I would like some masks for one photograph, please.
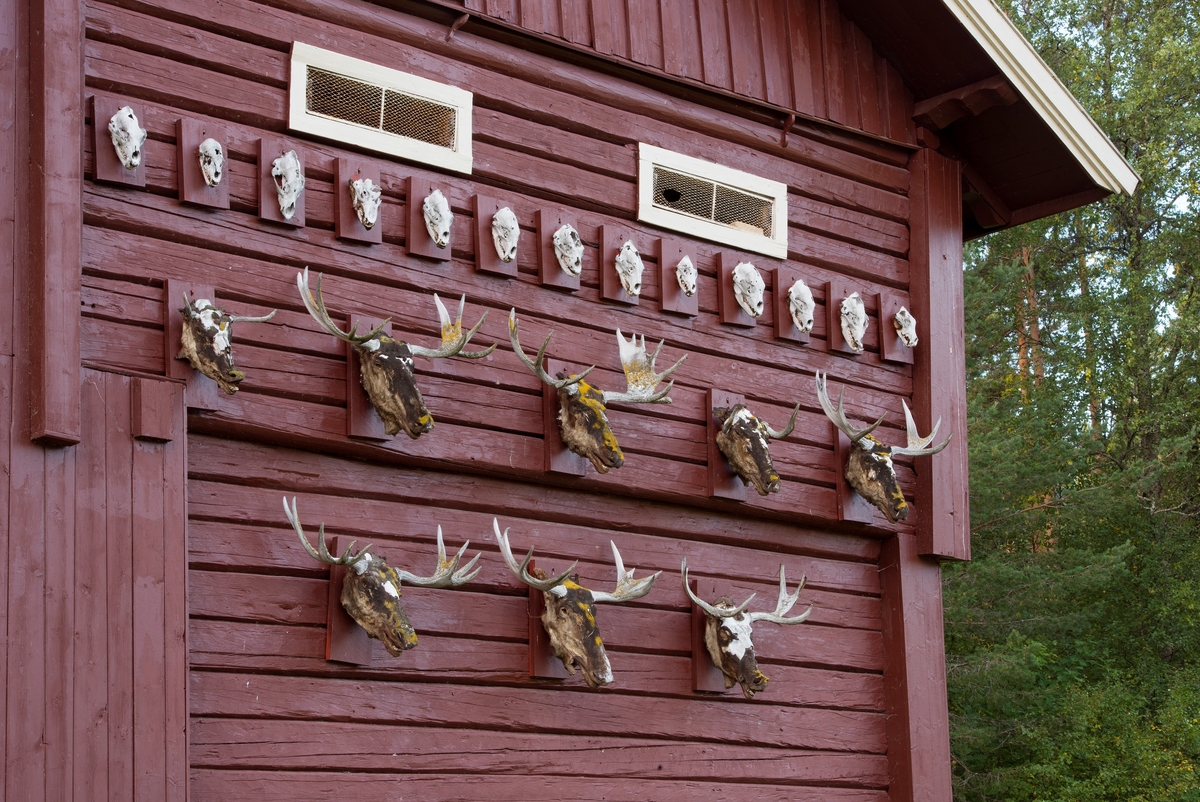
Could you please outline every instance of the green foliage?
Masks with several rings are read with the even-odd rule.
[[[1138,192],[972,242],[966,252],[967,355],[974,562],[945,570],[946,635],[956,798],[962,800],[1200,800],[1200,423],[1200,5],[1169,0],[1001,0],[1007,11],[1142,176]]]

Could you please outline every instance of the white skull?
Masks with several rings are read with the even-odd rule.
[[[450,232],[454,217],[447,200],[440,190],[435,189],[424,199],[422,207],[427,230],[438,248],[446,248],[450,240]]]
[[[684,255],[676,267],[676,279],[681,289],[688,298],[694,296],[697,290],[697,280],[698,276],[697,271],[689,256]]]
[[[732,279],[735,298],[739,306],[752,317],[757,318],[762,314],[764,307],[764,299],[765,283],[756,267],[749,263],[743,262],[736,265],[732,273]]]
[[[291,150],[274,160],[271,174],[276,187],[281,213],[286,220],[291,220],[295,213],[297,203],[304,188],[305,182],[302,166],[296,151]]]
[[[353,179],[349,182],[350,192],[354,208],[361,223],[367,229],[371,229],[376,224],[381,204],[381,188],[369,178]]]
[[[221,144],[214,139],[208,138],[201,142],[198,148],[198,157],[203,179],[208,187],[217,187],[222,180],[224,156]]]
[[[806,333],[811,332],[814,324],[814,316],[815,302],[811,291],[805,282],[801,279],[797,279],[787,292],[789,311],[796,328],[800,331]]]
[[[863,341],[868,325],[868,320],[864,304],[859,294],[855,291],[841,302],[841,325],[843,337],[848,347],[855,352],[863,352]]]
[[[636,297],[640,294],[644,265],[637,248],[632,241],[625,241],[616,257],[615,266],[623,288],[628,295]]]
[[[147,131],[140,126],[136,116],[130,106],[124,106],[113,115],[108,124],[108,129],[110,133],[113,145],[120,161],[126,169],[135,169],[140,165],[141,157],[141,148],[147,137]]]
[[[492,224],[492,234],[495,247],[501,261],[505,263],[511,263],[516,257],[520,232],[518,220],[512,210],[506,206],[497,211],[493,217]]]
[[[564,224],[554,232],[553,237],[556,258],[562,270],[570,276],[577,277],[581,274],[584,247],[582,241],[577,231],[570,224]]]
[[[898,335],[905,345],[910,348],[916,347],[918,343],[918,337],[916,329],[916,321],[906,307],[902,306],[894,316],[893,324]]]

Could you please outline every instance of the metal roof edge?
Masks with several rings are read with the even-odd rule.
[[[1004,74],[1064,144],[1096,183],[1114,193],[1132,195],[1141,179],[1096,123],[1005,14],[992,0],[942,0],[946,6],[1001,69]]]

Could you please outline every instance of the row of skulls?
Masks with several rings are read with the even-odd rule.
[[[302,528],[295,500],[283,499],[285,514],[308,554],[323,564],[346,566],[341,595],[342,608],[373,638],[379,640],[390,655],[397,656],[418,645],[418,635],[400,603],[402,581],[423,588],[454,588],[469,582],[480,573],[478,554],[465,563],[461,561],[469,546],[468,540],[451,559],[447,557],[440,525],[437,531],[437,567],[432,575],[424,577],[391,567],[371,543],[355,552],[356,542],[351,542],[338,557],[328,552],[322,523],[315,549]],[[501,532],[498,521],[493,519],[495,537],[505,564],[520,581],[543,594],[544,610],[541,618],[553,651],[571,676],[578,668],[589,687],[596,688],[612,683],[614,678],[596,617],[596,604],[626,602],[646,597],[661,572],[634,580],[635,569],[626,570],[616,544],[610,541],[617,574],[616,586],[612,592],[589,589],[579,584],[576,572],[578,561],[553,577],[533,564],[533,548],[518,563],[508,539],[508,528]],[[787,625],[803,623],[812,612],[812,604],[800,615],[788,617],[806,583],[803,576],[794,592],[788,593],[784,564],[779,568],[779,597],[772,612],[746,612],[755,594],[737,606],[725,595],[709,603],[691,591],[686,556],[680,567],[685,594],[705,613],[704,643],[711,659],[723,675],[726,689],[738,683],[747,699],[764,690],[769,680],[759,669],[752,640],[752,627],[758,621]]]
[[[477,351],[465,349],[486,318],[486,312],[470,330],[463,329],[464,295],[454,320],[435,293],[442,343],[433,349],[401,341],[383,333],[390,319],[361,334],[355,325],[347,331],[338,327],[326,309],[319,273],[312,287],[307,267],[297,275],[297,285],[304,307],[323,330],[350,345],[359,357],[361,384],[390,436],[403,431],[414,439],[435,427],[414,378],[414,357],[480,359],[494,352],[496,344]],[[626,338],[618,328],[616,337],[627,388],[622,392],[602,390],[587,380],[595,366],[573,374],[562,370],[552,377],[543,366],[553,331],[548,333],[534,358],[528,357],[519,340],[519,324],[515,309],[510,312],[508,328],[513,353],[540,380],[556,391],[559,401],[558,425],[563,445],[588,460],[602,474],[624,465],[625,457],[606,415],[609,404],[670,404],[674,379],[660,390],[659,386],[684,363],[686,354],[661,373],[654,366],[664,343],[648,353],[644,336]],[[892,457],[934,455],[948,444],[950,438],[931,448],[940,420],[928,437],[920,437],[906,403],[902,402],[906,420],[907,446],[886,445],[872,434],[884,419],[859,429],[846,418],[841,395],[835,408],[828,395],[825,376],[816,373],[816,393],[821,409],[852,444],[844,475],[851,486],[894,522],[907,518],[909,509],[896,475]],[[715,442],[739,477],[763,496],[779,491],[781,482],[769,454],[770,440],[784,438],[793,431],[800,404],[796,404],[786,428],[778,431],[757,416],[743,403],[711,410],[719,427]],[[231,335],[234,322],[265,322],[276,313],[260,317],[232,316],[208,300],[184,298],[180,359],[187,359],[197,371],[215,380],[227,393],[234,393],[245,374],[234,366]]]

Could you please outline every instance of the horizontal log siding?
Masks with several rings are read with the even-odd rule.
[[[599,226],[622,226],[648,244],[663,233],[636,223],[636,141],[646,141],[775,178],[789,187],[789,257],[814,284],[848,276],[859,291],[908,293],[908,151],[805,122],[781,148],[777,129],[462,31],[447,43],[445,25],[350,0],[261,4],[248,0],[124,0],[86,3],[88,92],[139,102],[147,130],[145,190],[84,184],[82,354],[87,367],[163,375],[163,321],[181,302],[164,296],[168,279],[212,285],[220,305],[245,315],[280,309],[271,323],[235,326],[234,357],[248,375],[240,392],[189,418],[189,586],[192,737],[192,798],[317,798],[333,789],[392,793],[400,780],[416,799],[528,798],[534,794],[781,799],[883,800],[887,785],[878,534],[835,533],[833,437],[813,394],[813,371],[828,370],[857,417],[887,416],[885,437],[901,439],[901,399],[912,397],[912,370],[880,361],[876,301],[867,353],[853,360],[827,351],[823,291],[817,286],[817,328],[808,347],[775,344],[769,311],[754,330],[721,326],[716,307],[719,246],[687,243],[700,274],[700,314],[691,321],[658,313],[659,282],[649,253],[642,305],[628,309],[600,301]],[[306,155],[306,227],[294,231],[258,220],[257,139],[285,133],[287,52],[295,39],[468,88],[475,93],[473,176],[450,176],[372,156],[383,190],[383,244],[369,247],[336,240],[332,192],[337,145],[292,137]],[[418,650],[392,659],[377,646],[369,670],[323,660],[326,572],[304,554],[278,509],[283,494],[298,496],[304,522],[375,543],[407,570],[428,571],[438,523],[454,547],[469,537],[482,552],[483,574],[461,591],[404,590],[422,639]],[[306,265],[326,275],[325,294],[333,315],[392,316],[395,334],[427,345],[437,338],[431,293],[468,296],[467,322],[490,313],[475,343],[502,343],[485,361],[418,360],[419,384],[439,425],[422,439],[371,444],[347,439],[344,346],[318,329],[296,297],[295,274]],[[622,387],[613,329],[666,339],[662,362],[687,352],[669,406],[614,408],[610,417],[629,458],[621,470],[572,480],[542,473],[541,387],[510,352],[505,318],[515,305],[529,348],[554,328],[551,355],[583,366],[595,362],[597,384]],[[501,565],[490,530],[494,515],[551,567],[578,559],[586,583],[612,582],[607,541],[616,540],[628,564],[665,573],[649,598],[599,612],[618,682],[600,696],[579,682],[530,681],[526,673],[525,592]],[[734,596],[754,592],[769,606],[778,563],[809,577],[802,602],[815,604],[811,623],[792,628],[762,627],[758,639],[771,689],[752,704],[735,692],[714,700],[690,692],[689,609],[677,573],[685,553],[699,576],[723,577]],[[745,390],[757,411],[778,427],[800,400],[797,432],[772,447],[784,491],[740,504],[704,498],[706,388]],[[180,116],[212,120],[224,126],[231,208],[221,213],[178,203],[175,127]],[[536,209],[566,212],[586,242],[581,290],[570,296],[538,286],[532,223]],[[470,200],[477,191],[510,204],[524,226],[515,281],[475,273]],[[456,215],[452,261],[436,264],[406,254],[407,178],[429,179],[449,196]],[[497,12],[582,42],[597,30],[588,4],[489,4]],[[648,69],[664,69],[665,26],[620,47]],[[774,65],[738,77],[762,82],[775,103],[805,82]],[[905,461],[901,480],[911,496],[916,478]],[[706,65],[689,62],[679,68],[698,78]]]
[[[422,784],[422,798],[517,794],[513,788],[554,788],[584,774],[589,794],[621,798],[635,781],[655,785],[655,798],[677,798],[701,790],[723,798],[883,799],[887,781],[878,539],[829,534],[785,524],[750,525],[738,515],[699,515],[671,505],[415,469],[387,467],[326,455],[195,435],[189,437],[189,590],[193,798],[313,798],[336,773],[341,787],[370,792],[386,783]],[[375,642],[369,669],[324,661],[328,572],[306,555],[278,508],[283,495],[296,495],[302,520],[312,528],[324,521],[328,533],[370,542],[400,567],[423,573],[434,561],[436,527],[442,526],[450,549],[469,538],[481,555],[479,577],[456,591],[404,588],[404,606],[421,635],[418,648],[394,659]],[[535,545],[539,562],[550,568],[578,558],[582,583],[602,588],[614,581],[607,540],[617,541],[627,565],[664,572],[650,595],[631,604],[602,606],[597,614],[617,681],[598,695],[578,680],[531,680],[527,675],[526,591],[503,565],[490,527],[496,515],[519,549]],[[717,578],[737,598],[756,592],[768,607],[778,591],[770,576],[783,561],[793,579],[808,575],[801,603],[815,605],[810,622],[798,627],[760,626],[755,640],[770,689],[750,704],[736,690],[717,698],[691,693],[690,606],[679,581],[678,563],[686,553],[697,576]]]

